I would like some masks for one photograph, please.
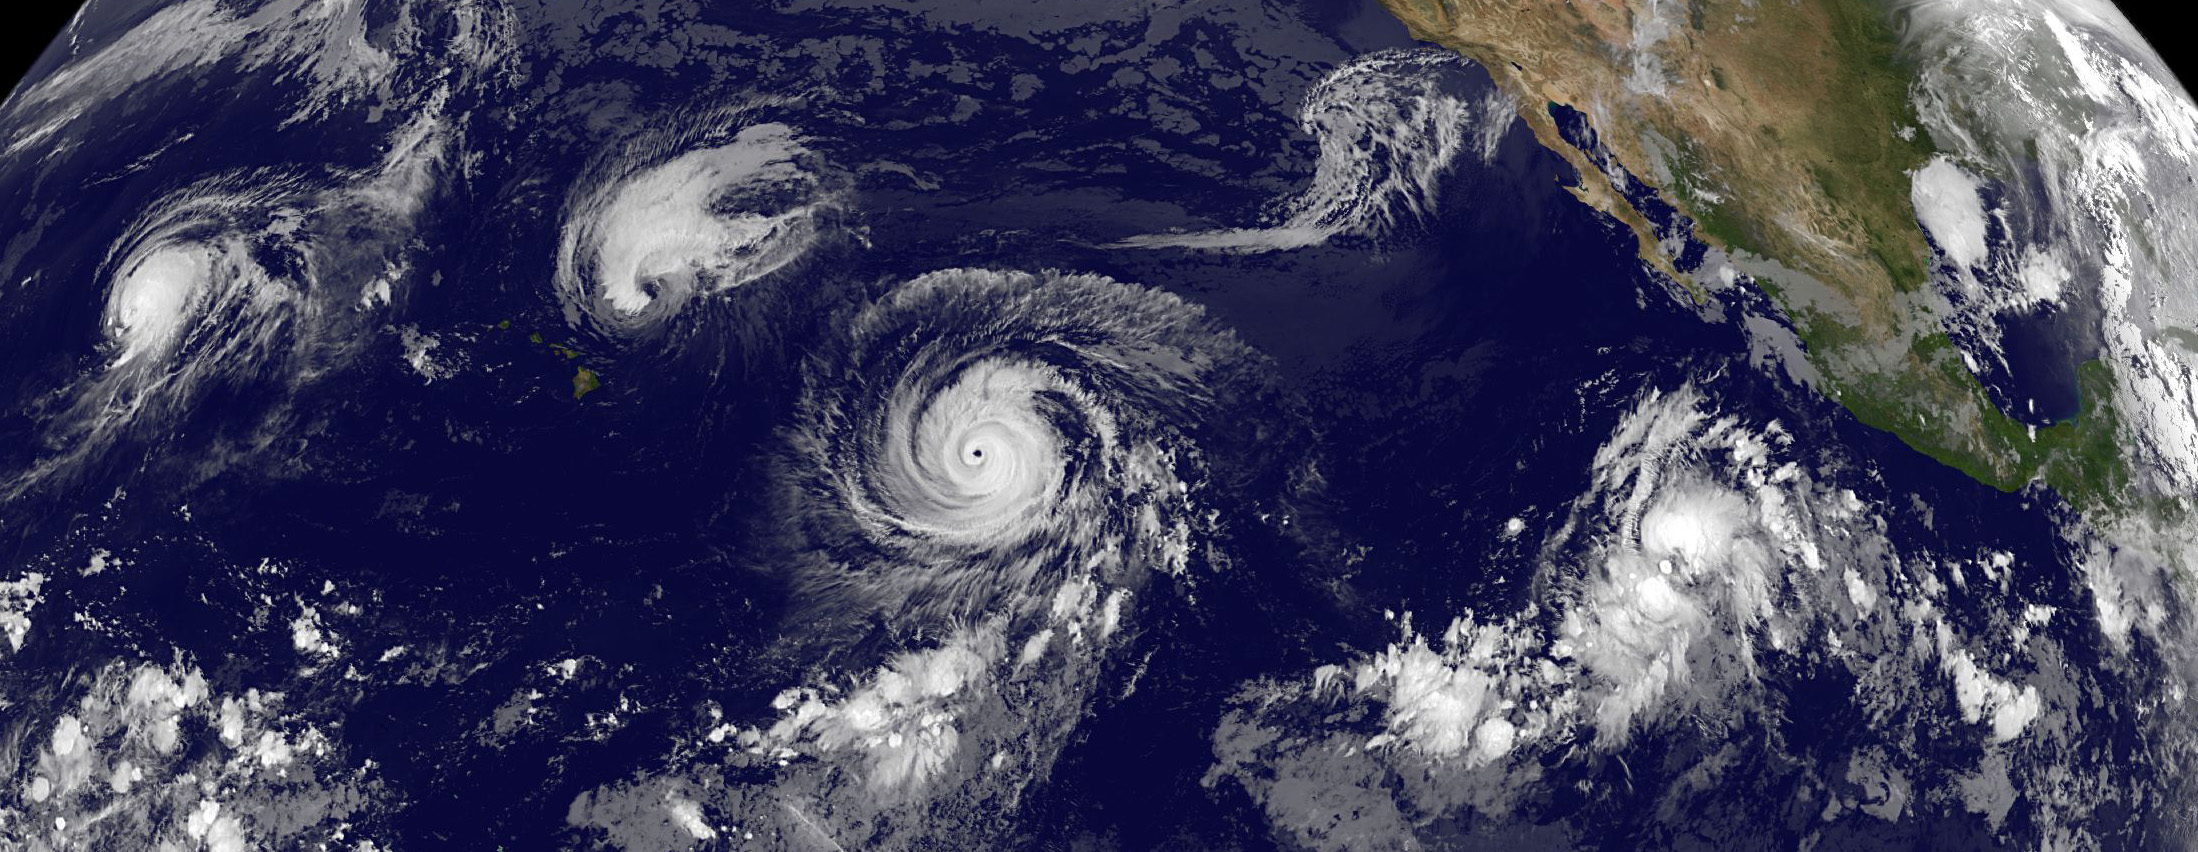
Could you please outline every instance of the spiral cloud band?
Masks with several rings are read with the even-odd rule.
[[[99,328],[102,338],[102,361],[78,390],[72,415],[61,419],[69,433],[58,437],[81,453],[103,444],[149,412],[167,413],[194,400],[209,382],[250,377],[284,355],[305,304],[304,291],[293,277],[266,268],[261,257],[296,253],[294,244],[265,223],[274,217],[271,198],[211,186],[179,195],[151,210],[115,248],[107,263],[107,293]]]
[[[645,168],[619,161],[608,176],[586,191],[569,209],[560,249],[555,283],[569,322],[578,325],[584,319],[617,334],[636,334],[659,326],[695,297],[730,290],[769,275],[801,257],[817,242],[819,217],[834,204],[822,181],[814,153],[800,143],[791,127],[777,122],[744,126],[728,143],[683,153]]]
[[[207,178],[152,201],[109,249],[96,272],[104,289],[97,327],[97,342],[67,386],[51,395],[51,426],[41,438],[49,453],[0,488],[9,497],[39,489],[115,448],[121,439],[148,439],[161,455],[206,474],[250,453],[174,452],[182,417],[220,388],[263,407],[248,417],[233,408],[226,425],[264,429],[282,417],[288,396],[298,387],[357,357],[378,339],[374,331],[408,299],[416,255],[415,218],[436,189],[449,134],[438,107],[426,109],[391,134],[382,160],[368,167],[335,172],[334,181],[275,170],[238,171]],[[242,446],[256,446],[265,434],[231,435]]]
[[[1307,93],[1300,109],[1300,130],[1317,142],[1318,154],[1309,183],[1299,194],[1278,202],[1267,227],[1137,236],[1118,244],[1130,248],[1185,248],[1247,253],[1291,250],[1320,245],[1339,235],[1378,236],[1390,234],[1435,212],[1441,181],[1463,152],[1474,151],[1482,162],[1493,161],[1502,138],[1516,122],[1516,104],[1494,89],[1473,102],[1461,97],[1462,77],[1472,66],[1447,50],[1384,50],[1354,59],[1330,73]]]
[[[942,834],[970,827],[936,815],[965,801],[1006,809],[1044,778],[1129,646],[1153,578],[1187,572],[1199,532],[1210,527],[1197,437],[1204,422],[1257,365],[1250,350],[1179,297],[1097,276],[953,269],[909,280],[847,320],[842,338],[810,361],[784,464],[792,582],[799,610],[790,642],[847,648],[846,635],[883,629],[891,638],[875,657],[821,664],[775,698],[761,723],[715,734],[769,781],[720,785],[725,797],[694,805],[765,836],[868,849],[935,848]],[[593,803],[660,794],[643,785],[597,791]]]
[[[1151,569],[1174,571],[1182,564],[1186,500],[1175,467],[1181,425],[1195,422],[1206,403],[1208,373],[1247,354],[1233,336],[1209,327],[1200,311],[1174,297],[1092,276],[953,270],[916,278],[853,321],[846,357],[819,364],[796,438],[814,498],[801,507],[813,526],[863,548],[893,570],[829,570],[808,578],[819,594],[845,594],[897,616],[947,616],[997,606],[1018,614],[1038,609],[1064,572],[1100,566],[1113,583]]]

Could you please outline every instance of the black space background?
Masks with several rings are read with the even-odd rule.
[[[19,79],[67,24],[81,3],[70,0],[15,0],[5,19],[0,21],[0,44],[4,44],[4,55],[0,55],[0,80],[11,93]],[[2187,0],[2117,0],[2120,7],[2165,59],[2188,89],[2198,68],[2198,50],[2187,46],[2178,36],[2198,14]],[[1067,0],[1071,2],[1106,2],[1102,0]]]
[[[36,62],[42,52],[66,26],[82,3],[71,0],[15,0],[4,19],[0,18],[0,58],[0,85],[4,85],[7,92],[12,93],[21,76]]]

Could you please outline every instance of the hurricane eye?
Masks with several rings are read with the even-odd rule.
[[[816,445],[837,448],[823,474],[835,485],[860,487],[838,492],[864,533],[917,559],[981,560],[1081,538],[1088,530],[1130,527],[1097,519],[1128,492],[1168,479],[1167,471],[1149,467],[1161,439],[1198,398],[1179,391],[1195,384],[1195,366],[1235,352],[1235,340],[1205,331],[1199,314],[1173,297],[1095,277],[1059,277],[953,270],[920,278],[858,318],[848,362],[876,370],[857,391],[838,391],[847,374],[828,373],[834,389],[817,391],[833,415],[810,422]]]

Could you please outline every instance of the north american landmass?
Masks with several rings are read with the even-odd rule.
[[[1632,229],[1650,266],[1684,282],[1675,254],[1625,186],[1628,176],[1651,183],[1656,195],[1691,221],[1694,237],[1735,257],[1792,321],[1827,392],[1868,426],[1890,432],[1908,445],[1993,487],[2011,491],[2040,480],[2083,511],[2124,511],[2128,464],[2117,447],[2111,371],[2096,361],[2078,368],[2082,412],[2036,430],[1999,409],[1947,333],[1932,283],[1933,251],[1912,202],[1915,175],[1938,154],[1911,101],[1916,66],[1901,50],[1896,10],[1882,0],[1440,0],[1382,0],[1416,37],[1456,51],[1484,66],[1521,103],[1520,114],[1540,141],[1579,171],[1574,195]],[[1556,117],[1559,107],[1587,116],[1604,151],[1587,151],[1567,140]],[[1607,152],[1624,170],[1615,176],[1597,160]]]

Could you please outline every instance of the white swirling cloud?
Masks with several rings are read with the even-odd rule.
[[[59,393],[45,442],[55,450],[0,490],[21,492],[109,448],[134,429],[169,434],[184,426],[185,415],[219,385],[267,387],[284,396],[297,385],[347,362],[375,338],[372,331],[390,306],[407,298],[416,217],[436,190],[449,135],[437,102],[391,134],[383,160],[371,168],[339,173],[334,183],[264,170],[221,174],[167,195],[150,204],[112,245],[97,272],[105,293],[98,322],[99,346],[83,373]]]
[[[1187,248],[1249,253],[1289,250],[1319,245],[1338,235],[1383,236],[1434,211],[1441,181],[1460,154],[1472,149],[1485,161],[1493,159],[1496,147],[1513,123],[1516,107],[1505,95],[1492,90],[1475,102],[1461,96],[1458,75],[1472,66],[1448,50],[1387,50],[1355,58],[1330,74],[1306,94],[1300,114],[1300,128],[1317,142],[1318,154],[1308,187],[1277,205],[1271,226],[1133,237],[1118,244],[1129,248]]]
[[[1212,327],[1198,310],[1173,296],[1093,276],[954,270],[915,278],[854,320],[847,354],[819,365],[794,440],[807,468],[800,476],[821,499],[806,500],[800,510],[817,525],[878,552],[880,559],[929,567],[856,576],[835,569],[810,578],[817,594],[849,593],[847,603],[903,615],[947,617],[998,606],[1019,614],[1041,610],[1063,576],[1094,569],[1114,580],[1183,564],[1186,498],[1176,472],[1176,424],[1200,416],[1210,370],[1247,354],[1233,336]]]
[[[281,193],[248,189],[215,183],[172,197],[147,214],[117,245],[107,264],[107,294],[99,327],[104,340],[102,363],[83,381],[70,414],[56,423],[74,437],[78,454],[111,441],[118,432],[141,422],[163,423],[194,402],[213,382],[255,375],[290,349],[304,299],[304,287],[290,276],[264,267],[261,256],[295,251],[298,245],[268,228],[282,202]]]
[[[1156,577],[1186,575],[1212,515],[1205,507],[1204,450],[1193,439],[1227,393],[1265,373],[1252,352],[1193,305],[1167,293],[1092,275],[951,269],[908,280],[853,315],[811,361],[784,459],[786,528],[798,531],[783,551],[794,600],[788,643],[845,650],[854,634],[892,637],[873,661],[817,662],[798,685],[782,690],[759,722],[712,733],[768,779],[718,785],[722,795],[696,805],[760,835],[873,849],[925,848],[1010,825],[997,814],[962,819],[959,802],[1007,808],[1044,779],[1135,641]],[[593,803],[659,793],[646,784],[594,793]],[[795,649],[790,659],[842,658]]]
[[[691,299],[747,285],[798,260],[819,240],[821,216],[837,207],[815,156],[786,124],[768,122],[743,126],[723,144],[682,152],[660,162],[615,160],[568,205],[556,272],[556,288],[570,324],[587,321],[621,336],[653,330],[678,313]]]

